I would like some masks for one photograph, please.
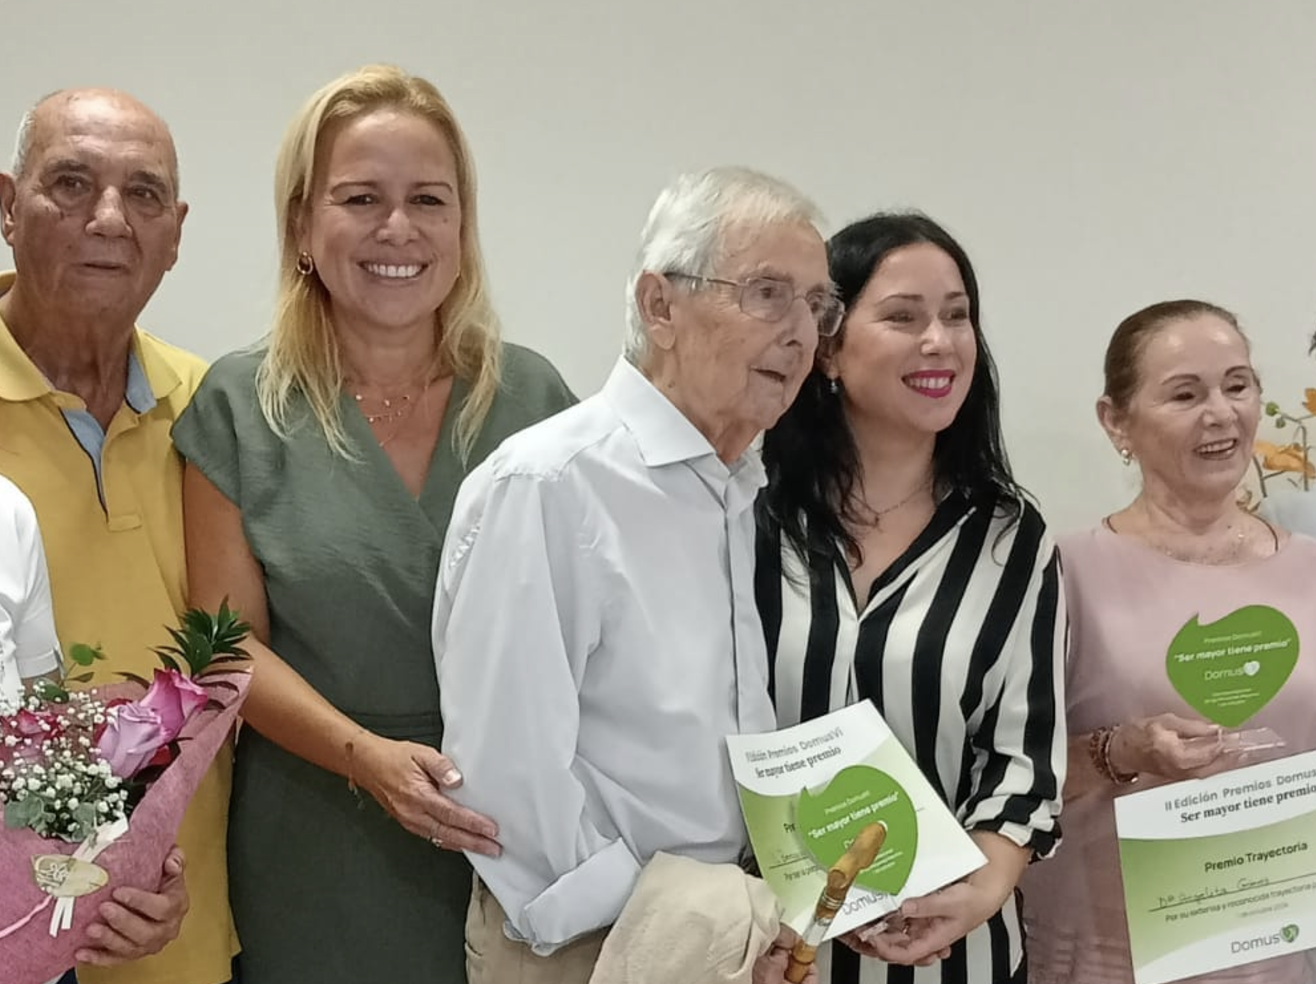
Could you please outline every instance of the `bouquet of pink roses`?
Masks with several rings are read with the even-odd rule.
[[[33,695],[0,714],[0,800],[4,810],[4,827],[0,831],[0,949],[5,953],[5,984],[38,984],[69,969],[102,900],[118,885],[154,891],[186,807],[214,757],[233,727],[250,678],[238,665],[247,658],[240,646],[249,629],[224,603],[216,616],[196,609],[186,612],[179,629],[169,629],[174,644],[156,649],[162,664],[150,682],[127,673],[125,683],[72,692],[63,684],[86,681],[91,675],[66,677],[61,685],[44,680]],[[75,644],[68,655],[74,663],[86,667],[102,657],[98,650]]]

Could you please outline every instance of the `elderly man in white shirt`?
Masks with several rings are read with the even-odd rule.
[[[820,334],[833,334],[840,321],[815,207],[789,185],[750,170],[721,168],[676,179],[653,205],[627,291],[629,329],[623,355],[598,395],[509,439],[465,481],[459,492],[440,567],[434,618],[434,640],[445,729],[443,750],[464,770],[458,799],[498,821],[503,854],[497,859],[470,855],[478,876],[468,920],[468,973],[473,984],[587,981],[605,931],[620,913],[644,864],[659,850],[715,863],[737,861],[747,841],[723,741],[726,733],[770,731],[776,723],[768,692],[766,649],[753,596],[753,501],[766,478],[753,443],[791,403],[812,364]],[[777,971],[765,966],[755,979],[771,980]]]

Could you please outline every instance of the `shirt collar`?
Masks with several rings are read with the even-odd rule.
[[[52,391],[49,383],[16,342],[4,321],[0,317],[0,400],[19,402],[36,399]],[[0,295],[6,293],[12,286],[16,278],[16,273],[0,273]]]
[[[128,358],[128,372],[125,398],[128,405],[138,414],[146,413],[182,383],[176,371],[153,351],[143,346],[140,329],[134,335]],[[0,400],[20,402],[37,399],[54,391],[51,384],[14,339],[7,325],[0,318]],[[0,296],[14,285],[17,274],[11,271],[0,274]]]
[[[633,365],[623,357],[618,359],[602,390],[602,394],[614,408],[637,443],[642,458],[646,466],[657,467],[715,455],[712,445],[685,415],[668,399]]]
[[[742,488],[751,494],[766,483],[766,476],[756,443],[729,466],[722,462],[709,441],[679,409],[668,399],[628,359],[620,357],[602,388],[602,395],[614,408],[628,430],[634,436],[645,466],[658,467],[688,461],[700,472],[716,472],[707,476]]]

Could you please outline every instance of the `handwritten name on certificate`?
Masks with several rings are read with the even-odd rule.
[[[1316,946],[1316,752],[1309,752],[1200,779],[1174,783],[1119,797],[1114,806],[1136,984],[1156,984],[1298,952]]]

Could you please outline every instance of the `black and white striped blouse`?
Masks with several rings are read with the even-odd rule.
[[[862,699],[869,698],[967,829],[995,831],[1044,858],[1055,848],[1066,755],[1066,737],[1062,696],[1065,622],[1057,552],[1038,511],[1027,503],[1013,526],[1000,513],[953,494],[939,504],[932,519],[908,550],[875,580],[866,604],[857,606],[842,556],[804,561],[775,530],[760,527],[755,589],[772,663],[772,682],[779,726],[793,725]],[[823,984],[952,984],[1003,984],[1017,976],[1023,959],[1022,930],[1013,898],[998,914],[953,947],[950,958],[928,968],[906,968],[861,958],[842,945],[819,963]]]

